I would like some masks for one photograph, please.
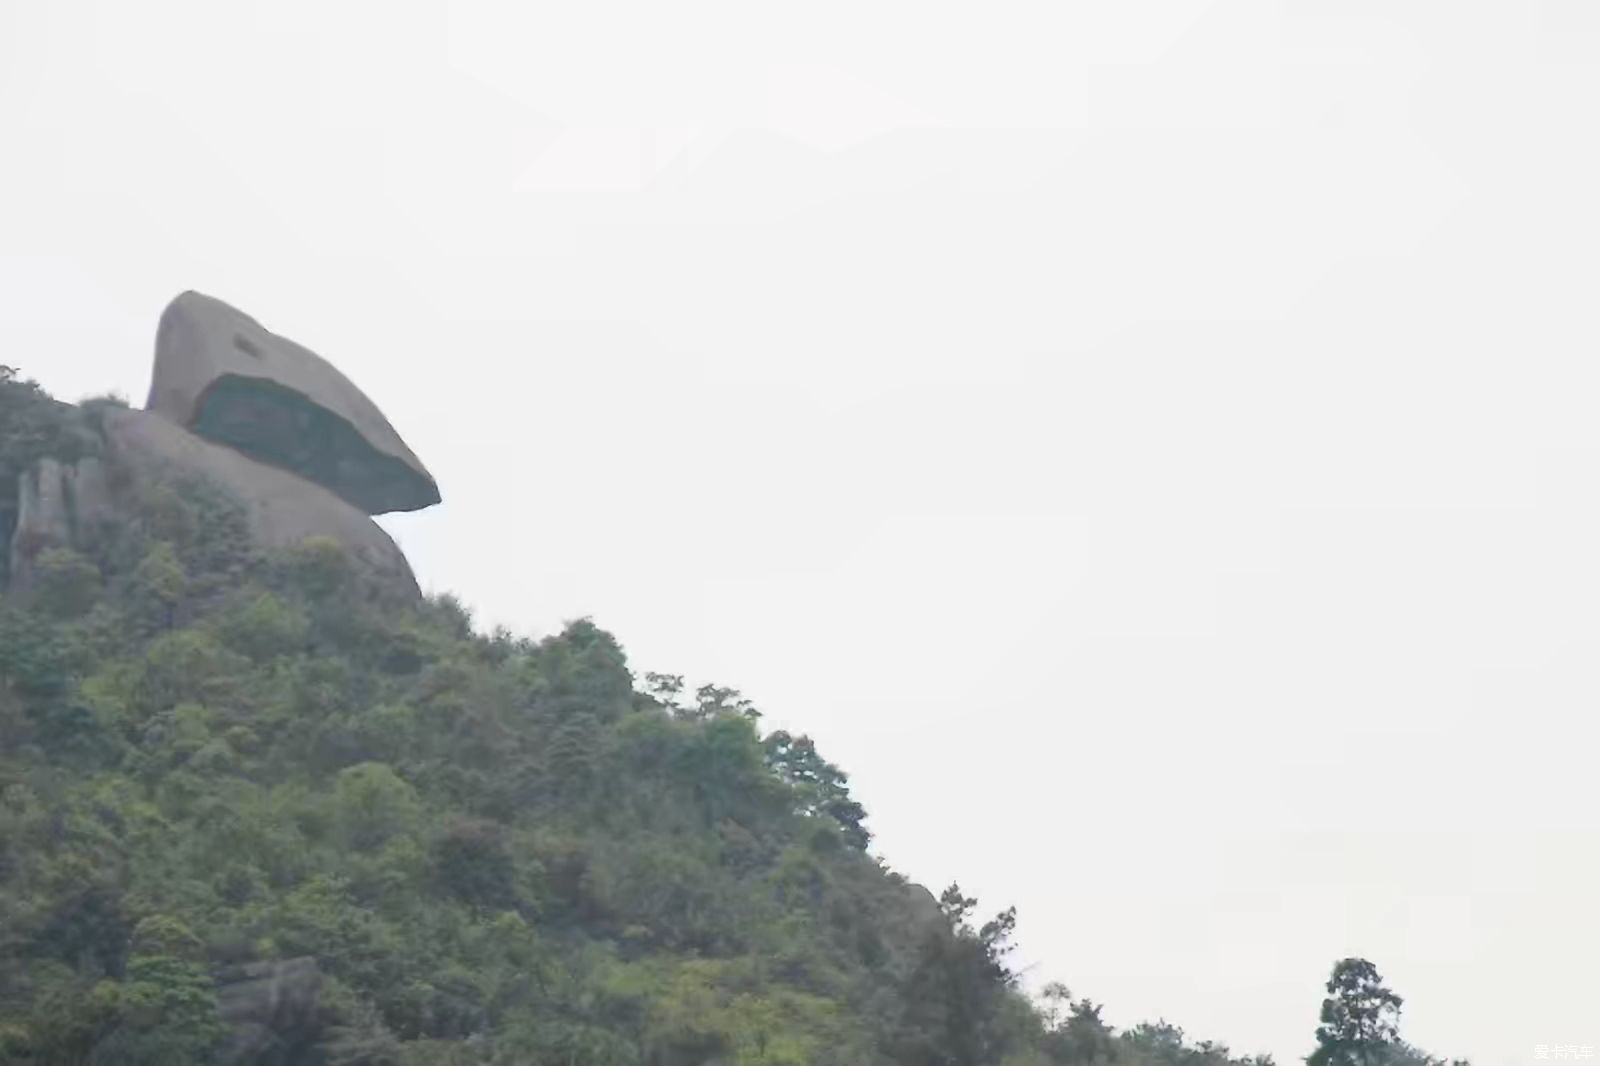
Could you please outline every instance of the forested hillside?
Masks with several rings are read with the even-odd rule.
[[[1094,1004],[1057,989],[1038,1006],[1024,998],[1006,961],[1015,917],[947,890],[938,901],[872,856],[866,818],[842,774],[805,737],[763,732],[758,712],[736,692],[658,675],[635,678],[616,639],[588,620],[540,642],[474,631],[466,610],[446,596],[403,607],[367,598],[336,544],[311,540],[291,552],[257,552],[230,500],[202,484],[171,484],[146,494],[138,520],[103,529],[92,550],[41,549],[33,586],[0,599],[0,1062],[20,1064],[383,1064],[976,1066],[1087,1063],[1224,1066],[1230,1053],[1160,1024],[1114,1034]],[[40,457],[93,448],[95,406],[59,406],[9,373],[0,382],[0,486],[12,486]],[[16,507],[0,497],[0,529]]]

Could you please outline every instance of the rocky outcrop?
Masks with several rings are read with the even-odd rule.
[[[159,325],[154,375],[147,408],[204,437],[293,472],[328,489],[369,514],[418,510],[441,502],[435,481],[372,401],[332,365],[313,352],[264,328],[254,319],[217,299],[187,291],[169,304]]]
[[[202,480],[230,495],[244,510],[254,543],[267,550],[293,548],[316,536],[330,538],[339,543],[369,586],[378,591],[416,599],[419,590],[406,558],[386,532],[362,512],[320,486],[199,437],[151,413],[124,409],[107,409],[101,418],[105,444],[104,461],[132,491],[151,483]]]
[[[72,431],[72,457],[44,459],[25,472],[0,511],[0,549],[9,568],[9,588],[25,590],[36,580],[38,556],[52,546],[73,547],[92,555],[99,528],[134,521],[146,491],[161,482],[205,482],[234,500],[245,515],[253,544],[267,550],[294,548],[313,538],[329,538],[343,548],[369,592],[380,598],[417,599],[421,593],[405,557],[370,514],[422,508],[440,500],[432,478],[370,400],[321,357],[264,329],[252,318],[217,300],[190,291],[173,300],[161,319],[149,411],[138,411],[103,402],[85,406]]]
[[[65,547],[83,544],[96,524],[115,519],[115,510],[105,466],[98,458],[88,457],[71,464],[46,458],[20,478],[16,524],[10,543],[10,569],[13,588],[25,592],[32,583],[33,564],[41,552],[52,547]]]
[[[319,1003],[323,978],[315,958],[297,958],[282,961],[251,963],[224,970],[217,975],[217,995],[220,1014],[229,1031],[215,1060],[218,1066],[284,1066],[301,1061],[318,1038],[320,1026]]]
[[[912,882],[905,885],[906,906],[905,910],[912,918],[915,924],[920,927],[936,928],[947,927],[947,922],[937,897],[926,886]]]

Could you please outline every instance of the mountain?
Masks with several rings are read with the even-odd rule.
[[[1041,1004],[1028,1000],[1006,962],[1016,915],[983,912],[954,885],[937,899],[871,854],[866,812],[851,797],[848,777],[803,736],[763,732],[759,711],[737,691],[661,675],[633,676],[619,641],[588,619],[540,642],[477,630],[457,600],[421,596],[359,523],[371,521],[350,499],[437,499],[410,456],[397,489],[336,492],[314,483],[328,463],[280,464],[235,422],[219,444],[193,425],[104,400],[68,407],[0,367],[0,1062],[44,1066],[497,1064],[501,1066],[1038,1066],[1099,1063],[1135,1066],[1230,1066],[1230,1052],[1160,1023],[1115,1034],[1092,1003],[1055,986]]]

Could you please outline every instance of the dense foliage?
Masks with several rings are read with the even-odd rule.
[[[1227,1066],[1229,1052],[1158,1024],[1115,1035],[1092,1003],[1054,985],[1039,1008],[1023,998],[1006,963],[1015,914],[983,918],[955,886],[936,901],[869,856],[865,816],[842,773],[806,737],[760,732],[758,712],[735,691],[657,674],[636,682],[615,639],[586,620],[543,642],[474,632],[467,613],[447,596],[398,610],[365,601],[347,561],[330,541],[269,557],[252,549],[239,513],[206,485],[151,488],[137,516],[81,551],[47,549],[31,592],[0,599],[0,1061],[38,1066],[207,1063],[223,1035],[213,975],[241,962],[312,957],[325,977],[318,1019],[293,1061],[341,1066],[422,1064],[976,1066],[1084,1063]],[[8,374],[0,386],[0,412],[23,412],[28,432],[0,432],[0,473],[9,476],[49,446],[61,409]]]

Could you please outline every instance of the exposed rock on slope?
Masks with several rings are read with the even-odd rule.
[[[10,586],[24,590],[35,580],[37,559],[50,547],[90,548],[101,527],[133,519],[141,496],[161,482],[205,482],[241,506],[255,546],[269,550],[292,548],[312,538],[329,538],[341,545],[373,595],[417,599],[419,589],[404,555],[369,514],[425,508],[441,498],[430,475],[373,403],[337,370],[315,354],[264,329],[250,317],[217,300],[190,291],[173,300],[161,319],[149,411],[99,404],[77,421],[86,437],[76,459],[45,458],[23,472],[17,485],[14,530],[8,530]]]
[[[158,332],[154,376],[147,408],[195,432],[318,483],[371,514],[422,509],[441,502],[436,483],[374,403],[332,365],[308,349],[266,330],[254,319],[219,300],[191,291],[178,296],[164,312]]]
[[[13,587],[24,590],[33,582],[32,563],[43,549],[54,546],[67,546],[83,543],[92,526],[111,517],[111,494],[105,468],[99,458],[87,457],[72,463],[64,463],[52,458],[42,460],[20,478],[16,524],[10,543],[10,572],[13,576]]]
[[[228,1035],[216,1058],[220,1066],[264,1066],[303,1061],[307,1051],[320,1034],[318,1012],[323,976],[314,958],[297,958],[276,962],[260,962],[239,966],[217,974],[220,1016],[228,1028]]]
[[[366,515],[322,487],[191,434],[165,420],[143,411],[106,410],[103,420],[107,463],[137,485],[169,480],[202,479],[223,489],[244,507],[254,541],[266,550],[292,548],[313,537],[330,537],[339,543],[364,575],[380,589],[414,598],[420,592],[406,559],[387,534]]]

